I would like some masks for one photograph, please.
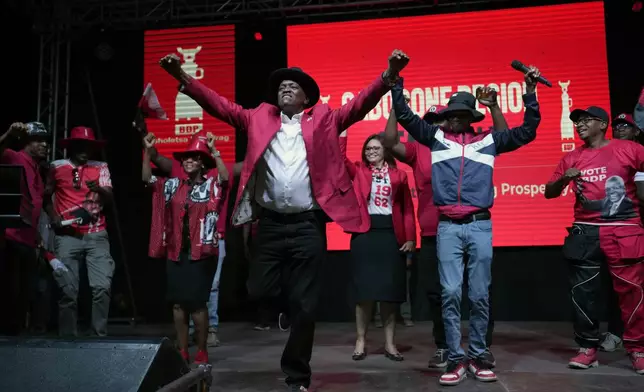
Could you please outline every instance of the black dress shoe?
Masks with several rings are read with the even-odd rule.
[[[404,361],[404,357],[399,353],[394,354],[390,353],[386,350],[385,349],[385,353],[384,353],[386,358],[393,361],[398,362]]]
[[[366,352],[359,353],[355,353],[355,351],[352,356],[352,360],[356,361],[360,361],[365,359],[366,357]]]

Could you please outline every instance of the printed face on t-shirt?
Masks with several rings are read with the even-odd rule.
[[[628,141],[613,140],[606,146],[599,148],[592,148],[582,147],[565,156],[558,167],[553,176],[553,180],[560,178],[567,169],[574,168],[580,170],[581,176],[569,185],[575,192],[576,197],[575,210],[575,221],[600,224],[614,224],[614,222],[631,222],[639,224],[639,204],[636,194],[636,187],[633,178],[636,172],[640,170],[644,162],[644,148],[638,144]]]

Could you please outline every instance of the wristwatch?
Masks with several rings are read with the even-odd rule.
[[[221,155],[219,151],[217,150],[215,150],[212,154],[213,157],[217,158],[221,157]]]

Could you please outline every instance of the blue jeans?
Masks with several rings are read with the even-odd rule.
[[[218,306],[219,284],[223,262],[226,255],[225,246],[225,242],[223,239],[219,241],[219,248],[218,265],[212,284],[208,305],[209,325],[210,328],[218,328],[218,324],[219,320],[218,315]],[[190,322],[189,332],[191,335],[194,331],[194,324],[191,317]]]
[[[437,239],[437,251],[439,263],[439,272],[442,289],[442,312],[447,344],[449,351],[448,360],[457,362],[463,360],[465,353],[461,345],[461,303],[464,268],[463,255],[468,254],[467,274],[468,278],[468,297],[470,301],[470,323],[468,357],[472,359],[477,358],[486,351],[486,336],[489,318],[489,287],[491,283],[492,245],[492,224],[490,220],[478,220],[465,224],[458,224],[447,221],[441,221],[438,226]]]

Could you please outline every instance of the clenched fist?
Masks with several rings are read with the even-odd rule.
[[[405,68],[409,62],[409,58],[403,51],[396,49],[392,53],[389,57],[388,62],[389,60],[389,70],[392,72],[397,74]]]
[[[149,150],[150,149],[154,148],[154,147],[156,143],[156,138],[154,134],[153,133],[149,133],[143,138],[144,146],[145,148]]]
[[[162,58],[159,63],[163,69],[176,79],[179,80],[181,76],[182,71],[181,66],[181,61],[179,57],[175,54],[169,54]]]
[[[28,134],[28,129],[26,125],[26,124],[19,122],[11,124],[11,125],[8,131],[12,137],[16,138],[17,139],[22,139],[22,138],[27,136]]]
[[[481,104],[487,107],[497,106],[497,93],[495,89],[488,87],[481,88],[479,87],[476,91],[476,97]]]

